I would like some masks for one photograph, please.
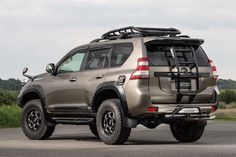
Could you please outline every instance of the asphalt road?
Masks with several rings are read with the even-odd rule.
[[[4,129],[0,129],[0,157],[60,157],[64,156],[69,157],[90,157],[88,156],[97,157],[102,157],[106,156],[113,157],[154,157],[166,157],[170,156],[175,157],[236,157],[236,122],[226,122],[214,121],[209,123],[203,136],[198,142],[192,143],[179,143],[173,138],[169,128],[167,125],[162,125],[155,129],[151,130],[141,126],[133,130],[129,139],[124,145],[113,146],[104,144],[90,133],[87,126],[73,126],[67,125],[65,126],[59,125],[56,129],[53,135],[49,140],[39,141],[28,140],[23,134],[20,128]]]

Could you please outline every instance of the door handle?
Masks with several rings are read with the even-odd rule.
[[[78,79],[76,77],[72,77],[71,79],[70,77],[70,82],[74,82]]]
[[[100,79],[104,77],[104,75],[102,74],[97,76],[96,75],[96,79]]]

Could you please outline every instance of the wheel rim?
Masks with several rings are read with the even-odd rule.
[[[110,111],[108,112],[106,112],[103,117],[103,126],[104,132],[108,135],[112,135],[114,133],[115,129],[116,122],[114,113]]]
[[[35,109],[34,109],[30,111],[27,117],[27,124],[30,130],[34,131],[34,132],[38,131],[41,127],[42,118],[40,112]]]

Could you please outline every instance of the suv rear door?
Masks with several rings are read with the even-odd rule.
[[[147,54],[149,62],[150,70],[149,86],[150,90],[151,100],[154,103],[197,103],[207,103],[211,101],[213,94],[211,93],[200,93],[207,89],[208,86],[214,85],[214,80],[211,79],[210,76],[211,71],[207,56],[206,55],[203,50],[200,46],[174,45],[162,45],[155,43],[146,44]]]
[[[95,93],[97,87],[104,82],[105,77],[108,71],[108,65],[109,63],[107,55],[110,49],[110,46],[97,46],[95,47],[91,47],[87,50],[89,51],[88,54],[85,59],[86,59],[86,62],[84,66],[82,71],[80,73],[79,78],[77,82],[77,88],[80,88],[81,94],[81,98],[83,98],[86,105],[84,108],[90,109],[90,105],[92,98]]]

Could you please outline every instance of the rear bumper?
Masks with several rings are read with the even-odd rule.
[[[211,111],[213,105],[215,105],[214,103],[210,104],[208,103],[206,104],[166,104],[156,105],[152,105],[153,107],[157,107],[158,109],[158,114],[171,114],[177,109],[185,107],[189,108],[193,107],[192,108],[196,107],[199,108],[199,109],[201,113],[205,113],[209,114]]]
[[[186,107],[195,107],[199,108],[200,112],[206,114],[210,114],[212,111],[212,106],[216,106],[216,109],[219,103],[219,91],[216,85],[215,87],[210,87],[212,88],[211,95],[213,95],[210,100],[206,100],[209,102],[201,103],[195,102],[183,104],[169,103],[162,103],[158,104],[151,101],[150,90],[147,88],[127,88],[126,94],[128,107],[131,116],[141,118],[145,117],[149,112],[146,111],[148,107],[154,107],[158,108],[158,112],[151,114],[172,114],[177,108]],[[135,85],[135,81],[131,83]]]
[[[145,113],[139,115],[132,118],[139,119],[148,119],[152,118],[157,119],[163,121],[162,123],[164,123],[173,120],[180,119],[197,120],[201,119],[208,120],[214,120],[215,118],[214,112],[212,112],[212,106],[216,106],[216,105],[212,103],[213,104],[174,104],[156,105],[152,105],[152,107],[154,107],[158,108],[156,112],[152,112],[144,111]],[[187,108],[193,109],[197,108],[199,112],[194,113],[192,112],[188,113],[178,112],[182,110],[182,109],[186,109]]]
[[[215,119],[215,115],[213,114],[197,113],[199,114],[183,114],[175,113],[175,112],[171,114],[157,115],[155,116],[157,117],[141,118],[126,118],[124,125],[129,128],[134,128],[139,124],[141,124],[147,127],[148,128],[154,128],[163,123],[168,124],[174,123],[178,121],[200,121],[213,120]]]
[[[209,120],[213,120],[215,119],[215,115],[213,114],[166,114],[164,118],[166,120],[175,120],[179,118],[182,119],[193,120],[197,119],[195,120],[200,119]]]

